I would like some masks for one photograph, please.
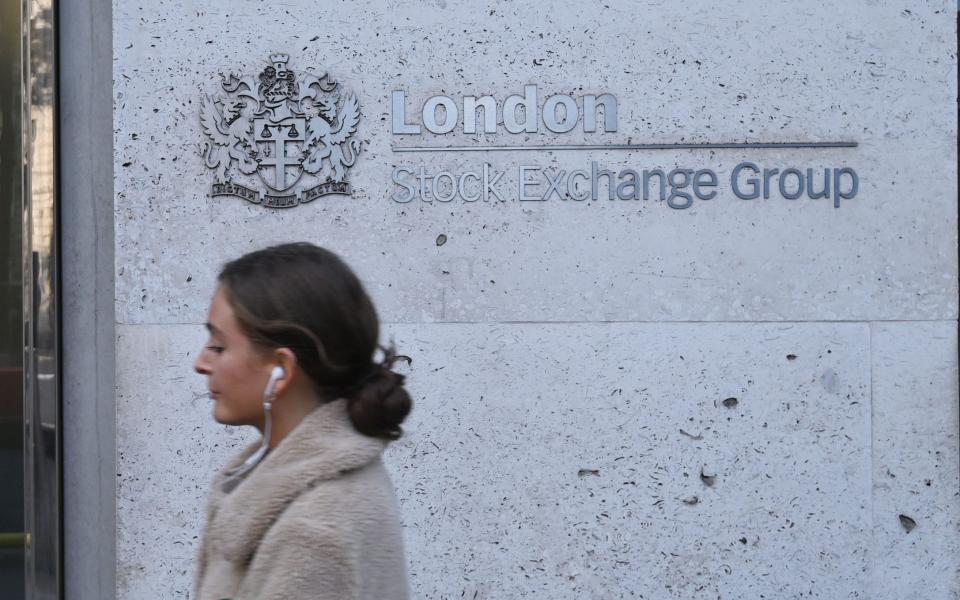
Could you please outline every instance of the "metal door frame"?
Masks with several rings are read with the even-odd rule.
[[[68,600],[113,600],[117,598],[116,545],[118,530],[116,524],[116,444],[114,224],[113,50],[112,46],[113,10],[111,0],[58,3],[58,89],[59,117],[58,174],[61,191],[57,206],[63,226],[59,239],[61,251],[60,274],[61,354],[60,381],[63,451],[63,556],[62,587]]]

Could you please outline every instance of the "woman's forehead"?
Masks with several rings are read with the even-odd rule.
[[[211,301],[208,316],[207,329],[212,333],[216,335],[230,335],[238,331],[238,326],[232,306],[231,306],[221,288],[217,288]]]

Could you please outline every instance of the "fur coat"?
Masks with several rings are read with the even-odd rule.
[[[194,589],[196,600],[406,600],[408,596],[407,567],[403,546],[398,507],[394,490],[381,459],[386,441],[358,434],[347,416],[345,400],[341,399],[319,407],[290,432],[237,487],[227,494],[222,491],[223,471],[215,478],[208,500],[207,521],[200,547]],[[259,447],[259,442],[248,447],[228,465],[224,472],[238,465]]]

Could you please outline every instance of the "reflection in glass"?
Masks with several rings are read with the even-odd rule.
[[[61,597],[61,495],[60,472],[61,436],[60,431],[57,230],[56,177],[56,111],[55,16],[52,0],[27,0],[29,63],[24,89],[29,91],[27,102],[26,172],[23,194],[25,211],[23,276],[24,318],[24,443],[26,468],[24,474],[24,520],[26,536],[25,587],[27,600],[55,600]]]

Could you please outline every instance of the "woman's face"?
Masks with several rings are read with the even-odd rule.
[[[264,419],[262,394],[268,380],[272,364],[265,353],[260,352],[242,331],[233,311],[222,289],[218,287],[212,299],[208,315],[207,328],[210,336],[193,365],[197,373],[207,376],[207,383],[211,398],[215,402],[213,417],[220,423],[230,425],[252,425],[262,429]]]

